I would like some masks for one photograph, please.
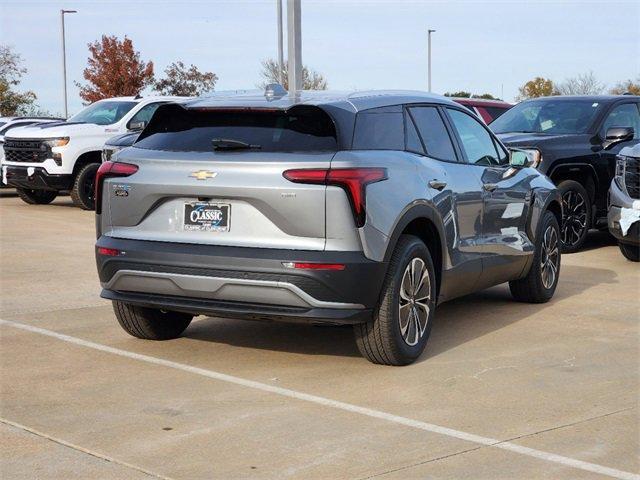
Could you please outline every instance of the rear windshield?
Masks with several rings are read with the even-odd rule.
[[[188,151],[201,152],[214,151],[213,140],[227,140],[249,144],[253,147],[250,151],[282,152],[313,151],[337,151],[336,128],[327,113],[316,107],[299,106],[286,111],[234,110],[197,109],[187,110],[180,107],[168,106],[159,107],[158,112],[135,146],[139,148],[168,151]]]

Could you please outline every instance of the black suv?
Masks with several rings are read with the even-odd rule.
[[[562,241],[564,252],[574,252],[580,249],[590,228],[606,228],[607,212],[607,193],[615,172],[616,156],[624,146],[632,146],[640,142],[640,97],[628,95],[614,96],[557,96],[528,100],[517,105],[490,124],[491,128],[507,146],[537,150],[538,154],[536,168],[551,178],[562,193],[563,203]]]

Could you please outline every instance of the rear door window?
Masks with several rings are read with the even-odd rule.
[[[356,150],[405,150],[404,123],[402,109],[401,105],[396,107],[385,107],[374,109],[366,110],[357,114],[353,143],[352,148]]]
[[[406,150],[412,152],[420,154],[425,156],[425,151],[417,131],[413,120],[407,111],[405,115],[406,146]]]
[[[428,107],[411,107],[409,110],[416,124],[419,133],[425,146],[427,155],[434,158],[451,161],[456,161],[456,156],[452,142],[444,123],[436,107]]]
[[[160,107],[135,147],[155,150],[178,151],[213,152],[213,140],[229,140],[249,144],[256,147],[250,151],[280,152],[315,151],[337,151],[336,131],[332,120],[327,113],[316,107],[294,107],[288,111],[272,110],[249,110],[185,109],[179,106],[169,104]]]

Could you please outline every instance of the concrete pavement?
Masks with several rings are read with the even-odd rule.
[[[167,342],[147,342],[128,337],[119,327],[108,303],[100,299],[93,255],[93,214],[73,208],[68,197],[60,197],[50,206],[30,206],[6,194],[0,200],[0,318],[8,322],[0,325],[0,473],[7,478],[319,478],[639,478],[640,428],[638,422],[639,364],[640,268],[624,259],[607,235],[594,231],[584,252],[563,257],[560,285],[553,301],[545,306],[513,303],[505,284],[440,306],[426,353],[415,365],[401,368],[373,366],[358,355],[350,329],[262,323],[199,317],[180,339]],[[472,436],[514,444],[514,449],[485,445]],[[444,427],[469,436],[437,432],[429,426]],[[598,467],[581,469],[580,462]]]

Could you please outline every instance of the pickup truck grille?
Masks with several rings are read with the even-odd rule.
[[[640,199],[640,158],[632,157],[625,157],[624,184],[628,195],[634,199]]]
[[[9,139],[5,138],[4,147],[5,157],[5,161],[10,162],[18,162],[41,163],[45,161],[50,155],[49,149],[41,140],[21,139]]]

